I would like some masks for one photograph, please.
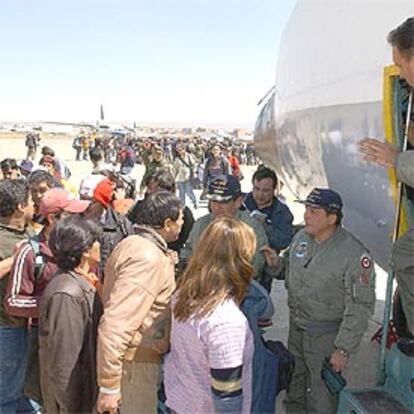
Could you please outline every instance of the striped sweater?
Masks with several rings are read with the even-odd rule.
[[[172,321],[171,344],[171,352],[167,355],[165,363],[165,384],[167,399],[166,404],[178,414],[211,413],[249,413],[251,404],[253,339],[247,320],[233,300],[227,300],[215,308],[213,312],[206,317],[197,319],[191,318],[184,322],[178,322],[174,317]]]
[[[35,280],[35,261],[36,259],[34,251],[29,243],[23,243],[20,247],[15,257],[7,286],[4,304],[6,311],[9,315],[27,318],[37,318],[39,315],[39,305],[41,297],[48,283],[55,274],[57,270],[57,266],[53,261],[53,255],[44,236],[40,233],[40,251],[42,254],[44,265],[38,280]]]

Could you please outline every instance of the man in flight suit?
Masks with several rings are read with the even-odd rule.
[[[342,211],[342,200],[337,193],[329,189],[319,189],[315,188],[303,202],[306,206],[305,217],[305,228],[296,234],[289,249],[288,258],[283,260],[290,313],[288,347],[296,361],[291,385],[285,402],[287,413],[319,413],[328,414],[336,412],[337,398],[330,394],[321,377],[322,361],[328,357],[332,366],[339,373],[345,368],[350,354],[355,353],[374,311],[375,299],[375,280],[374,265],[365,247],[352,235],[341,227]]]
[[[401,305],[406,319],[408,334],[414,339],[414,227],[411,222],[411,228],[396,241],[393,247],[391,261],[395,271],[395,276],[398,283],[398,291],[401,298]],[[410,187],[414,188],[414,129],[413,114],[411,114],[411,121],[408,133],[408,151],[402,152],[399,148],[387,143],[374,139],[365,139],[361,141],[360,148],[365,160],[370,161],[389,168],[395,168],[397,179]],[[389,33],[388,40],[393,49],[393,60],[400,70],[400,76],[406,80],[410,87],[414,89],[414,17],[411,17]]]

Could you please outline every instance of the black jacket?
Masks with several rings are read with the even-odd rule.
[[[133,227],[130,221],[124,216],[117,213],[110,207],[106,211],[105,221],[103,224],[103,231],[100,237],[100,246],[101,254],[100,271],[101,279],[104,280],[104,267],[109,256],[118,243],[124,238],[133,234]]]
[[[188,206],[184,206],[183,213],[183,218],[184,222],[181,231],[177,240],[173,242],[168,243],[168,248],[175,251],[179,253],[186,241],[193,227],[194,223],[194,218],[191,210]]]

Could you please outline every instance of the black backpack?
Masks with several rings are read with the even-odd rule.
[[[40,249],[39,236],[37,235],[38,236],[30,237],[28,241],[35,255],[35,264],[34,275],[35,283],[37,283],[41,277],[45,266],[45,261],[43,256],[41,253]]]
[[[294,369],[295,363],[295,359],[293,355],[289,352],[285,346],[281,341],[267,340],[264,345],[272,352],[278,356],[279,362],[279,374],[278,389],[277,393],[283,390],[289,391],[289,387],[292,377]]]
[[[104,230],[101,234],[100,238],[101,252],[101,261],[99,267],[100,267],[101,277],[104,277],[104,270],[106,262],[108,258],[112,252],[119,242],[130,235],[134,235],[133,227],[129,220],[125,217],[117,213],[111,209],[111,214],[113,218],[115,226],[114,228],[109,228],[104,225]]]

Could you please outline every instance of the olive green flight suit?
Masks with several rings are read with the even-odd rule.
[[[287,413],[319,413],[328,414],[336,412],[337,399],[329,393],[321,377],[321,369],[323,360],[331,355],[336,348],[351,354],[356,351],[373,313],[375,304],[375,275],[373,262],[363,245],[342,227],[338,227],[332,238],[318,244],[313,238],[302,230],[295,236],[290,248],[285,272],[290,317],[288,349],[295,356],[296,362],[291,385],[285,402]]]
[[[401,300],[401,304],[407,324],[407,328],[411,335],[414,335],[414,228],[412,227],[400,238],[396,241],[393,247],[391,261],[394,268],[396,278],[398,285],[398,289]]]

